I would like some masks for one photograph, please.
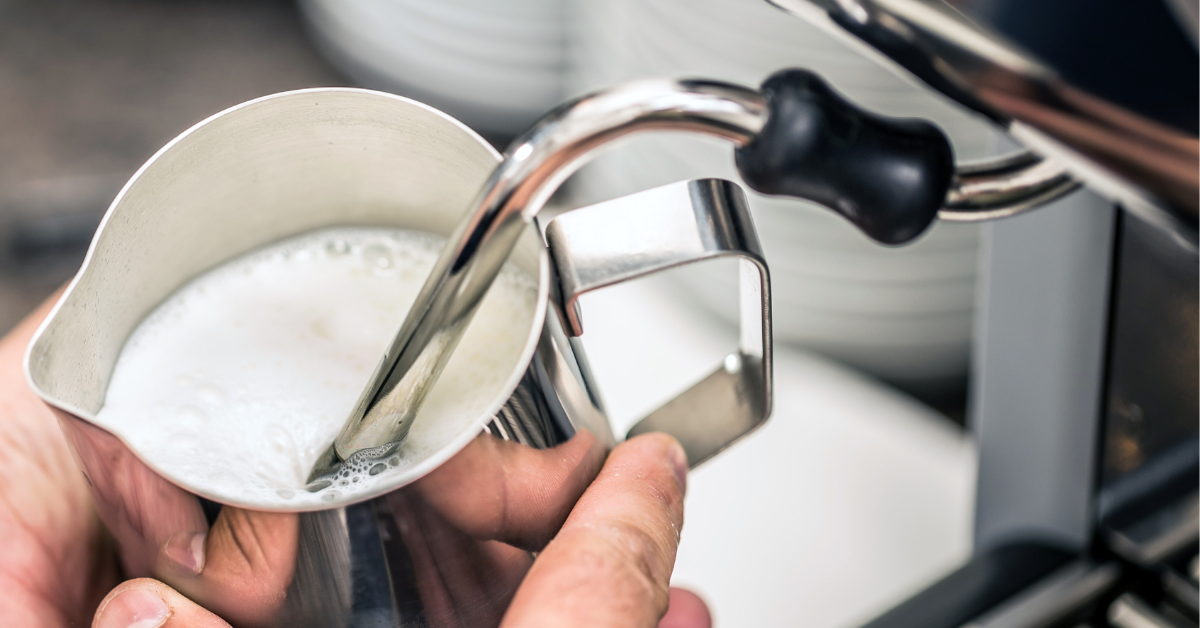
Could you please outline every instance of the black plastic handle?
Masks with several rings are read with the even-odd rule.
[[[916,238],[928,227],[943,204],[954,173],[954,157],[949,141],[937,127],[923,120],[890,118],[864,111],[835,92],[819,76],[807,70],[791,69],[774,73],[761,87],[770,109],[766,123],[758,138],[736,151],[736,165],[748,185],[763,194],[792,196],[823,204],[848,218],[870,237],[885,244],[901,244]]]

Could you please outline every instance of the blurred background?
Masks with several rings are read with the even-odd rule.
[[[350,85],[386,90],[424,101],[462,120],[500,148],[549,109],[572,96],[638,77],[691,75],[757,85],[772,71],[793,65],[814,69],[849,98],[878,113],[931,119],[950,135],[959,162],[986,157],[1008,148],[982,120],[906,78],[895,75],[815,28],[757,0],[0,0],[0,332],[5,331],[75,273],[108,204],[141,164],[180,132],[213,113],[257,96],[304,87]],[[824,208],[751,194],[751,207],[772,271],[777,349],[775,414],[766,426],[693,474],[675,580],[706,597],[720,626],[805,625],[856,626],[967,561],[972,551],[977,453],[965,427],[980,304],[987,226],[939,223],[912,246],[880,247]],[[734,268],[713,262],[588,295],[582,303],[590,324],[584,340],[618,432],[706,373],[737,342]],[[683,179],[716,176],[738,180],[729,146],[696,138],[651,134],[612,150],[572,178],[556,202],[567,208]],[[1053,230],[1053,211],[1023,223],[1030,237]],[[1090,212],[1099,201],[1081,193],[1063,211]],[[1017,292],[1031,303],[1038,299],[1022,285]]]
[[[879,247],[825,208],[750,193],[750,205],[772,273],[776,346],[774,415],[766,425],[692,473],[675,580],[705,597],[719,626],[803,625],[817,628],[859,625],[966,563],[992,574],[987,552],[1021,537],[1049,540],[1075,553],[1094,546],[1092,504],[1140,482],[1158,467],[1093,475],[1093,459],[1110,443],[1180,448],[1188,465],[1196,461],[1195,244],[1175,267],[1126,279],[1121,267],[1152,267],[1163,244],[1138,245],[1138,222],[1083,190],[1035,213],[986,225],[938,223],[911,246]],[[264,94],[313,86],[358,86],[394,92],[431,104],[471,126],[500,149],[552,107],[570,97],[643,76],[694,76],[757,85],[774,70],[795,66],[812,68],[850,99],[878,113],[931,119],[949,135],[960,164],[1013,149],[976,116],[762,0],[0,0],[0,334],[73,276],[108,205],[141,164],[183,130],[218,111]],[[993,21],[1062,71],[1065,81],[1196,137],[1196,1],[1082,0],[970,0],[949,4],[999,11]],[[734,266],[711,262],[585,295],[585,345],[615,428],[619,433],[708,372],[738,341]],[[574,176],[554,201],[561,210],[688,178],[737,178],[729,145],[664,133],[639,137],[606,153]],[[1184,374],[1179,406],[1151,416],[1164,395],[1154,374],[1165,367]],[[1149,312],[1144,334],[1122,342],[1121,324],[1142,330],[1137,316],[1109,323],[1109,312]],[[1182,332],[1153,317],[1178,309]],[[1137,360],[1163,346],[1167,361]],[[1122,376],[1137,383],[1121,397]],[[1096,440],[1105,424],[1111,443]]]

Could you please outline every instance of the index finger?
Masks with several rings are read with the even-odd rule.
[[[686,485],[686,457],[680,444],[665,434],[644,434],[615,447],[596,480],[582,496],[555,539],[541,553],[517,593],[501,626],[508,628],[527,628],[572,625],[654,628],[667,609],[669,584],[683,519],[683,498]]]

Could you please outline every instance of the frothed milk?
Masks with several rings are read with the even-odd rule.
[[[444,241],[438,237],[399,229],[328,229],[277,244],[218,267],[185,285],[145,318],[125,343],[114,369],[103,407],[94,421],[117,435],[162,475],[196,492],[234,503],[275,508],[304,508],[348,497],[400,475],[487,412],[522,357],[537,300],[536,280],[509,263],[499,276],[440,379],[430,393],[399,453],[315,494],[303,488],[314,461],[330,445],[430,271]]]

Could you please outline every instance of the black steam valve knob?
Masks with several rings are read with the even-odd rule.
[[[886,244],[902,244],[919,236],[931,223],[944,202],[955,171],[953,151],[945,135],[934,124],[921,120],[884,117],[862,110],[837,93],[817,75],[801,68],[776,72],[764,82],[761,89],[769,108],[766,124],[754,140],[736,151],[736,164],[746,183],[760,193],[795,197],[817,202],[842,214],[873,239]]]

